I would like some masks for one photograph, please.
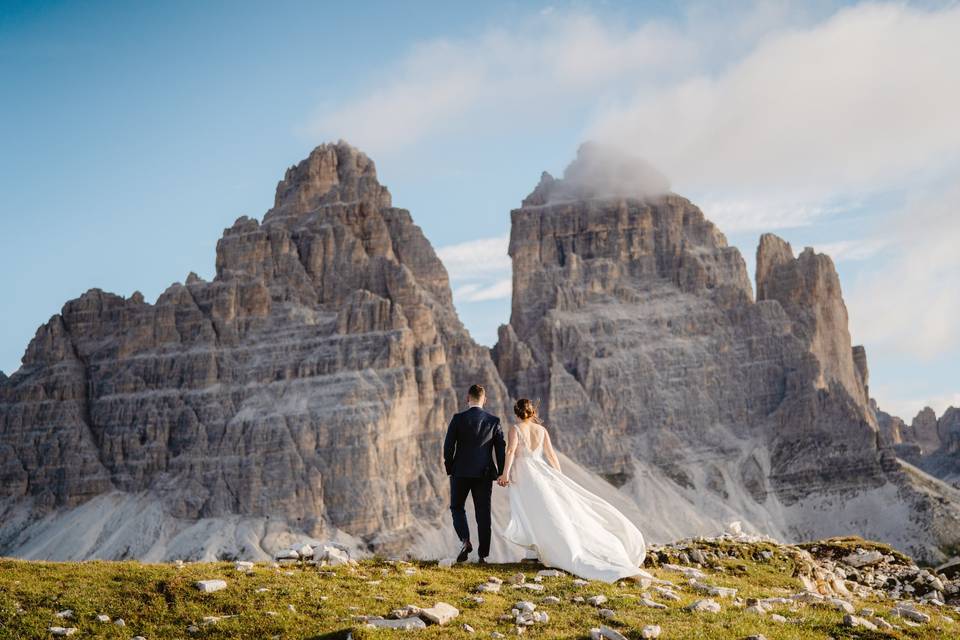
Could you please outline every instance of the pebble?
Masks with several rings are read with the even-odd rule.
[[[872,631],[876,631],[878,627],[873,623],[863,618],[861,618],[850,613],[846,613],[844,617],[843,622],[845,626],[852,627],[862,627]]]
[[[525,583],[527,577],[522,573],[518,573],[513,575],[508,579],[511,584],[517,585]]]
[[[492,633],[491,631],[491,638],[497,639],[501,639],[505,638],[504,634],[501,633],[497,631],[493,631]]]
[[[417,617],[404,618],[392,620],[378,619],[371,619],[366,622],[367,628],[402,630],[416,630],[425,629],[426,625],[424,621]]]
[[[703,600],[698,600],[685,607],[686,610],[696,612],[702,612],[719,613],[721,610],[721,606],[715,601],[708,599],[701,599]]]
[[[561,577],[566,574],[561,571],[554,569],[546,569],[538,571],[537,576],[540,577]]]
[[[462,628],[465,632],[470,633],[475,633],[475,629],[471,626],[469,624],[463,623]]]
[[[74,613],[72,609],[68,609],[57,612],[55,615],[57,618],[66,619],[70,620],[74,618]]]
[[[589,583],[587,580],[579,579],[580,578],[573,580],[572,583],[575,586],[580,587],[588,585]]]
[[[547,596],[542,599],[543,604],[550,605],[556,605],[560,604],[561,600],[559,597],[553,596]]]
[[[207,593],[215,592],[226,588],[227,584],[224,580],[218,579],[214,579],[212,580],[203,580],[195,582],[195,586],[199,591]]]
[[[434,624],[443,625],[459,616],[460,611],[448,603],[442,602],[438,602],[432,607],[420,610],[420,616],[429,622]]]
[[[536,609],[536,605],[532,602],[528,601],[519,601],[513,607],[521,612],[532,612]]]
[[[616,611],[609,609],[600,609],[599,614],[602,618],[607,619],[612,619],[616,617]]]
[[[607,597],[603,595],[595,595],[587,598],[586,602],[594,606],[598,606],[607,602]]]
[[[501,584],[491,582],[487,582],[477,586],[475,589],[476,592],[485,593],[498,593],[501,588]]]
[[[100,614],[96,616],[96,620],[102,623],[109,623],[111,620],[110,615]]]
[[[58,636],[66,636],[73,635],[78,630],[72,626],[67,628],[59,626],[52,626],[54,627],[49,627],[48,631],[53,635]]]
[[[779,614],[771,614],[769,617],[770,620],[775,622],[782,623],[786,623],[787,619],[783,616]]]
[[[113,624],[119,627],[126,627],[124,619],[120,618],[119,618],[115,620]]]
[[[641,633],[641,637],[646,640],[658,639],[662,631],[660,625],[647,625],[642,628]]]
[[[659,603],[648,598],[645,597],[640,599],[639,604],[646,607],[656,609],[667,609],[666,605]]]

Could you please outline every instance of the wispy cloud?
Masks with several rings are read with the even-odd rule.
[[[437,252],[446,267],[453,285],[453,294],[455,302],[480,302],[507,298],[511,296],[512,285],[511,272],[512,265],[508,252],[509,236],[505,235],[489,238],[482,238],[439,248]]]
[[[960,346],[960,333],[957,329],[960,316],[960,214],[960,183],[938,193],[914,200],[887,223],[889,245],[885,251],[890,257],[880,265],[855,279],[847,289],[847,302],[851,310],[851,327],[855,338],[877,349],[909,357],[932,358]]]
[[[882,251],[893,242],[888,238],[862,238],[864,239],[844,240],[814,244],[816,251],[830,256],[834,262],[861,261],[868,259]]]

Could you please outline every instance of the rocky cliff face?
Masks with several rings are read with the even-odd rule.
[[[406,545],[424,523],[435,523],[446,508],[446,479],[436,461],[445,425],[469,383],[480,381],[488,387],[496,411],[502,411],[507,397],[487,350],[473,343],[453,310],[445,268],[406,210],[394,208],[369,158],[344,143],[318,147],[279,182],[275,205],[260,222],[243,216],[225,231],[217,246],[216,277],[209,283],[191,274],[184,284],[174,283],[151,305],[138,293],[126,298],[94,289],[73,300],[41,327],[27,349],[21,369],[0,386],[0,493],[6,513],[0,548],[7,551],[28,543],[28,528],[39,516],[113,492],[155,498],[164,514],[186,521],[242,516],[255,519],[254,546],[278,522],[315,536],[344,532],[384,549]],[[91,554],[144,557],[178,532],[151,520],[137,547],[115,550],[103,538],[89,541]]]
[[[622,508],[653,541],[712,531],[729,520],[744,520],[751,529],[790,540],[854,533],[887,541],[923,558],[937,559],[944,545],[960,542],[960,492],[897,460],[888,445],[909,440],[868,402],[867,352],[851,344],[839,282],[830,259],[766,234],[758,247],[756,301],[742,256],[692,202],[669,192],[665,179],[648,166],[587,145],[561,180],[547,175],[512,215],[513,309],[492,352],[474,343],[456,316],[444,267],[408,212],[394,207],[369,158],[344,143],[319,147],[286,173],[262,222],[242,216],[217,244],[216,275],[209,283],[191,273],[149,305],[138,292],[127,298],[94,289],[69,302],[36,333],[17,372],[0,380],[0,553],[39,558],[179,558],[256,557],[304,535],[388,551],[440,556],[454,541],[447,522],[447,484],[439,461],[441,436],[467,385],[479,381],[488,386],[494,411],[509,419],[508,400],[522,395],[536,399],[564,457],[565,472]],[[933,423],[946,451],[960,450],[960,413]],[[498,492],[494,518],[505,525],[506,492]],[[517,551],[494,541],[501,560]]]
[[[511,395],[535,398],[560,447],[634,496],[648,519],[647,530],[663,528],[666,536],[679,518],[691,529],[735,514],[761,530],[793,538],[870,529],[870,534],[935,557],[945,540],[960,538],[948,528],[960,525],[958,504],[939,507],[935,494],[951,489],[903,471],[892,454],[878,446],[878,426],[868,404],[866,351],[851,344],[838,277],[830,258],[807,249],[796,258],[789,244],[773,235],[762,236],[757,256],[757,298],[754,302],[743,258],[694,204],[673,194],[626,197],[585,191],[547,175],[512,216],[510,251],[514,264],[512,313],[509,325],[502,327],[493,356]],[[914,524],[874,521],[867,513],[895,494]]]
[[[938,420],[933,408],[925,407],[914,418],[909,426],[905,425],[902,419],[887,414],[876,408],[877,420],[883,420],[898,426],[897,430],[901,435],[900,441],[894,444],[894,449],[899,457],[919,467],[925,471],[960,488],[960,409],[950,406]]]

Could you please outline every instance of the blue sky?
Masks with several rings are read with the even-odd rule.
[[[12,373],[37,327],[90,286],[128,295],[138,289],[150,300],[191,271],[212,278],[216,239],[239,215],[263,216],[282,172],[320,142],[344,138],[371,154],[397,206],[408,208],[447,262],[461,316],[476,338],[490,345],[509,314],[509,260],[488,260],[509,232],[509,212],[534,186],[542,169],[559,175],[583,139],[607,141],[652,161],[740,247],[750,265],[759,233],[771,229],[800,249],[807,244],[834,255],[845,291],[855,341],[867,344],[874,393],[883,405],[911,417],[922,405],[960,404],[960,352],[955,319],[960,314],[958,196],[960,81],[949,61],[960,59],[960,13],[953,2],[908,5],[765,2],[728,4],[647,2],[561,3],[344,3],[116,3],[2,2],[0,13],[0,135],[5,153],[0,154],[0,267],[5,275],[0,293],[0,370]]]

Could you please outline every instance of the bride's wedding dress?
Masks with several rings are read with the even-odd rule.
[[[537,447],[531,449],[521,429],[514,425],[519,440],[510,474],[509,495],[511,518],[503,535],[509,541],[536,552],[541,562],[548,566],[561,569],[586,579],[611,582],[641,573],[640,566],[645,556],[645,543],[641,532],[614,507],[553,468],[543,457],[544,432]]]

